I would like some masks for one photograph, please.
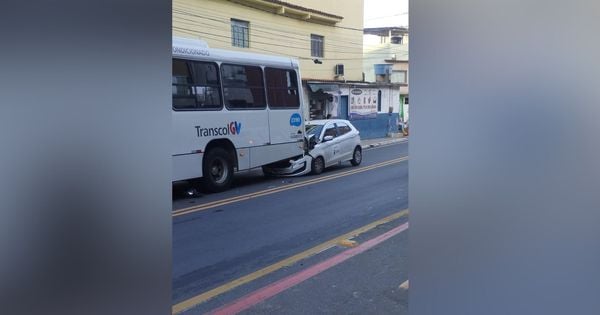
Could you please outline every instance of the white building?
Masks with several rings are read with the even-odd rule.
[[[364,75],[367,82],[372,82],[391,83],[400,85],[400,92],[399,106],[401,117],[404,121],[408,120],[408,99],[409,91],[408,87],[409,77],[409,43],[408,28],[402,27],[379,27],[377,28],[365,28],[363,38],[363,53],[364,57],[363,68]]]

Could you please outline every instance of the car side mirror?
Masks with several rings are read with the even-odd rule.
[[[328,135],[324,137],[323,140],[325,142],[333,140],[333,136],[329,135]]]

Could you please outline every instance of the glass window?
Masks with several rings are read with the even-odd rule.
[[[217,64],[204,62],[191,62],[194,81],[194,93],[196,97],[197,105],[199,109],[222,109],[221,94],[219,80],[219,74]]]
[[[190,70],[186,61],[180,60],[173,60],[172,65],[172,106],[176,109],[196,109],[196,102],[192,90],[192,79]]]
[[[336,124],[338,128],[338,133],[340,136],[345,134],[351,131],[351,128],[346,124],[342,122],[341,122],[336,123]]]
[[[297,76],[295,70],[286,70],[282,69],[266,68],[265,72],[267,87],[267,93],[269,105],[270,108],[299,108],[299,100]]]
[[[235,19],[231,19],[231,30],[232,46],[238,47],[249,48],[249,22]]]
[[[249,109],[266,108],[265,93],[262,72],[262,68],[255,66],[249,66],[224,64],[220,66],[223,84],[223,88],[225,103],[228,108],[235,109]]]
[[[311,34],[311,56],[314,57],[324,57],[324,44],[323,46],[324,41],[324,37],[319,35]]]
[[[407,81],[407,71],[403,70],[393,70],[391,78],[391,81],[394,83],[406,83]]]
[[[309,136],[313,135],[314,136],[317,138],[319,137],[321,132],[323,128],[323,125],[306,125],[305,130],[306,128],[306,134]]]
[[[219,81],[217,64],[213,63],[190,61],[175,59],[173,61],[172,76],[173,108],[177,110],[218,110],[222,108],[221,91]]]
[[[336,127],[335,126],[331,126],[326,129],[323,137],[329,136],[333,136],[335,138],[337,135],[336,131]]]

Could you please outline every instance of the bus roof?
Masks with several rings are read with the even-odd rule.
[[[287,67],[298,67],[298,62],[295,58],[281,56],[244,52],[229,50],[209,48],[208,44],[204,41],[196,39],[173,37],[172,48],[172,57],[189,59],[206,60],[220,61],[238,63],[248,63]]]

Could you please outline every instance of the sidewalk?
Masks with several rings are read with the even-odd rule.
[[[408,315],[408,232],[400,233],[377,245],[280,293],[253,306],[243,313],[248,315],[271,314],[288,314],[292,315],[315,314],[388,314]],[[360,246],[400,225],[405,219],[396,222],[385,224],[367,235],[359,236],[356,240]],[[306,268],[324,263],[318,261],[313,264],[305,262]]]
[[[398,133],[399,134],[393,134],[393,136],[391,137],[379,138],[369,139],[365,139],[361,140],[361,146],[364,148],[368,148],[380,146],[384,145],[388,145],[394,143],[408,142],[408,137]]]

